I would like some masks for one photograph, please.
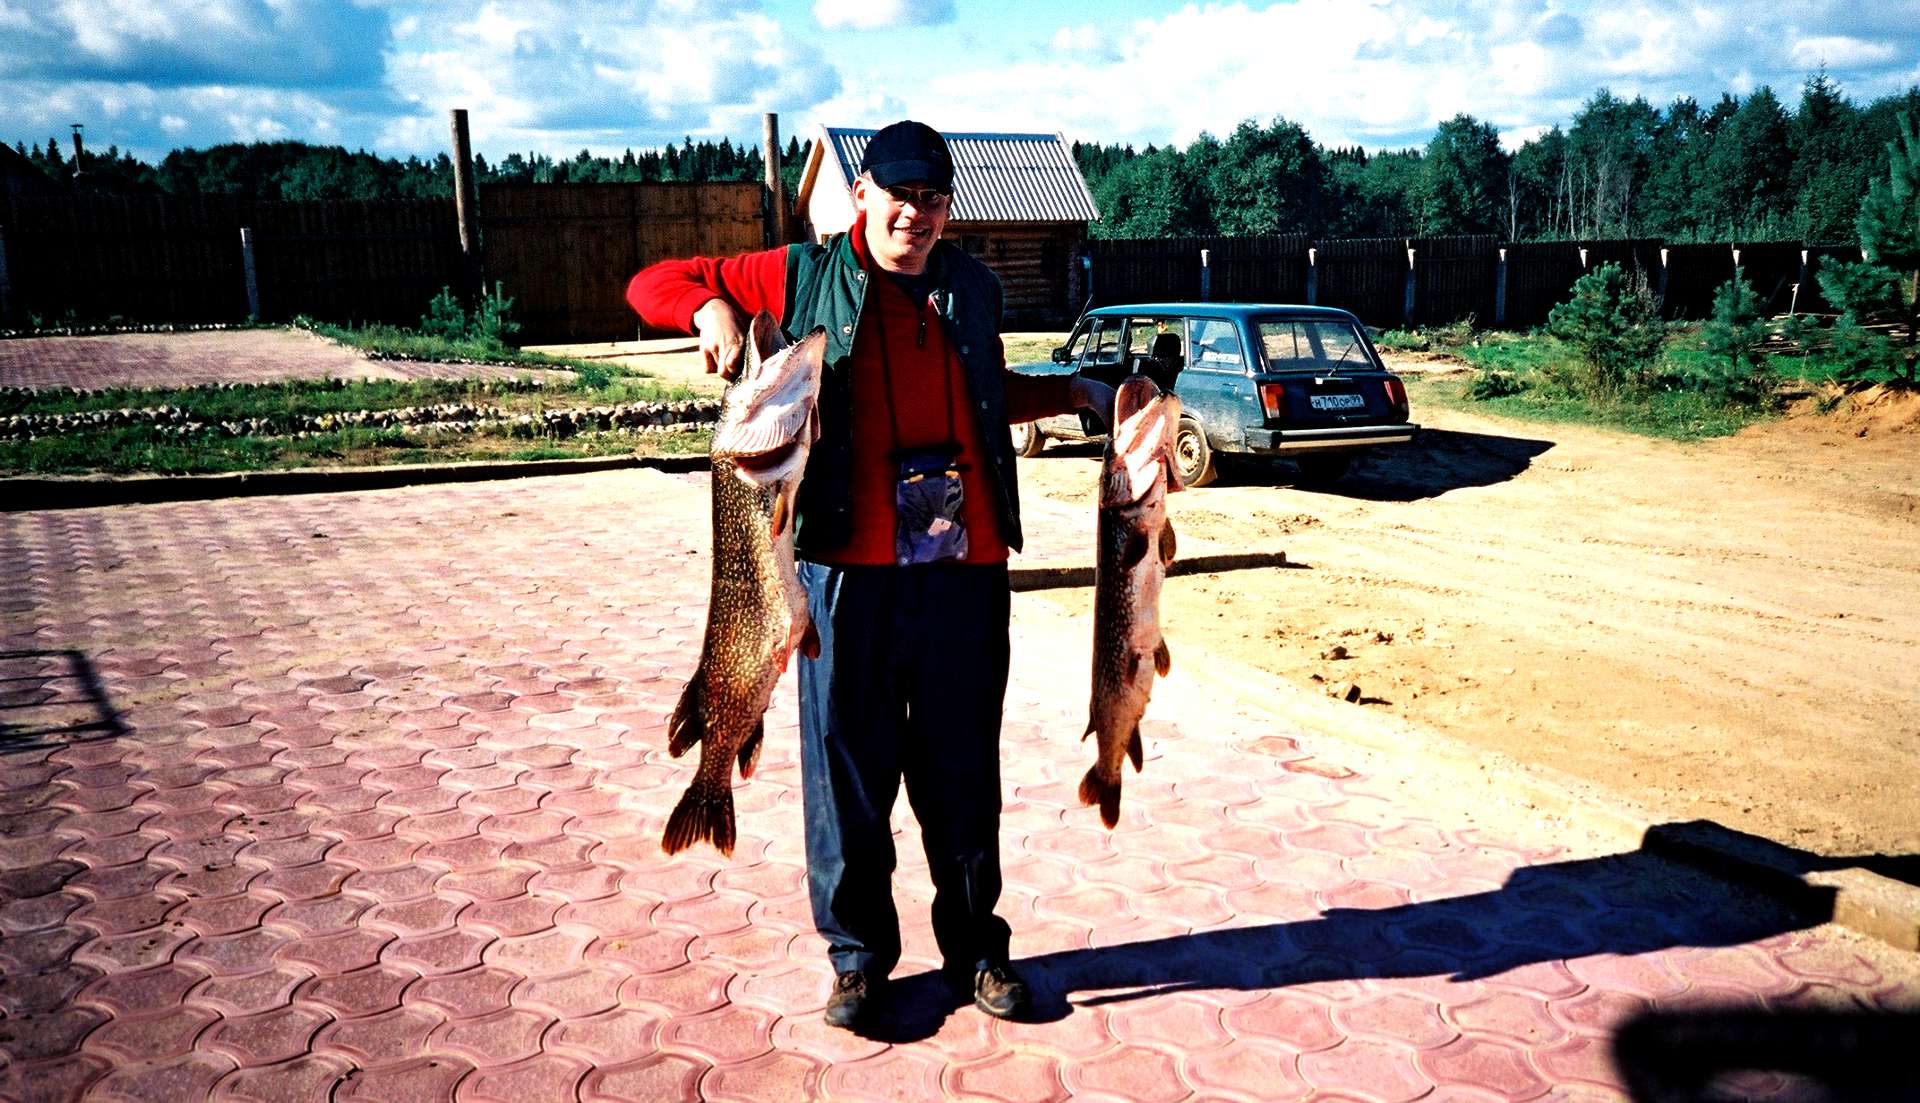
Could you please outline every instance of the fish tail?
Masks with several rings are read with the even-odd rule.
[[[671,756],[678,757],[704,737],[706,726],[704,711],[704,696],[701,689],[703,679],[697,670],[683,691],[667,727],[669,738],[668,749]]]
[[[1083,805],[1099,805],[1103,824],[1111,830],[1118,823],[1121,788],[1120,778],[1117,773],[1110,779],[1102,777],[1098,765],[1089,769],[1082,781],[1079,790],[1079,799]]]
[[[696,779],[683,796],[669,818],[662,841],[662,849],[669,854],[674,854],[704,840],[710,842],[725,856],[730,856],[735,843],[735,819],[731,788],[725,784],[709,784],[703,779]]]

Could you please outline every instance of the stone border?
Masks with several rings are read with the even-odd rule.
[[[180,476],[121,476],[15,477],[0,479],[0,512],[18,512],[260,496],[376,490],[411,486],[578,474],[639,468],[678,472],[706,470],[709,461],[704,454],[680,456],[617,456],[525,461],[505,461],[301,469]]]

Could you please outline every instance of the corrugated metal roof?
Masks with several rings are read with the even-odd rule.
[[[985,133],[944,134],[954,160],[956,200],[951,217],[953,221],[1093,221],[1100,214],[1063,138],[1057,134]],[[850,182],[858,175],[860,159],[875,129],[824,128],[844,180]]]

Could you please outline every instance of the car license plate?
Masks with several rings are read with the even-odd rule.
[[[1313,409],[1320,410],[1364,409],[1364,397],[1356,394],[1333,394],[1329,395],[1310,395],[1310,404]]]

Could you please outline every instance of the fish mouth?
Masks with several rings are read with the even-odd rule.
[[[751,455],[738,454],[725,457],[745,472],[755,475],[761,475],[776,470],[792,459],[801,447],[801,442],[797,438],[771,450]]]

